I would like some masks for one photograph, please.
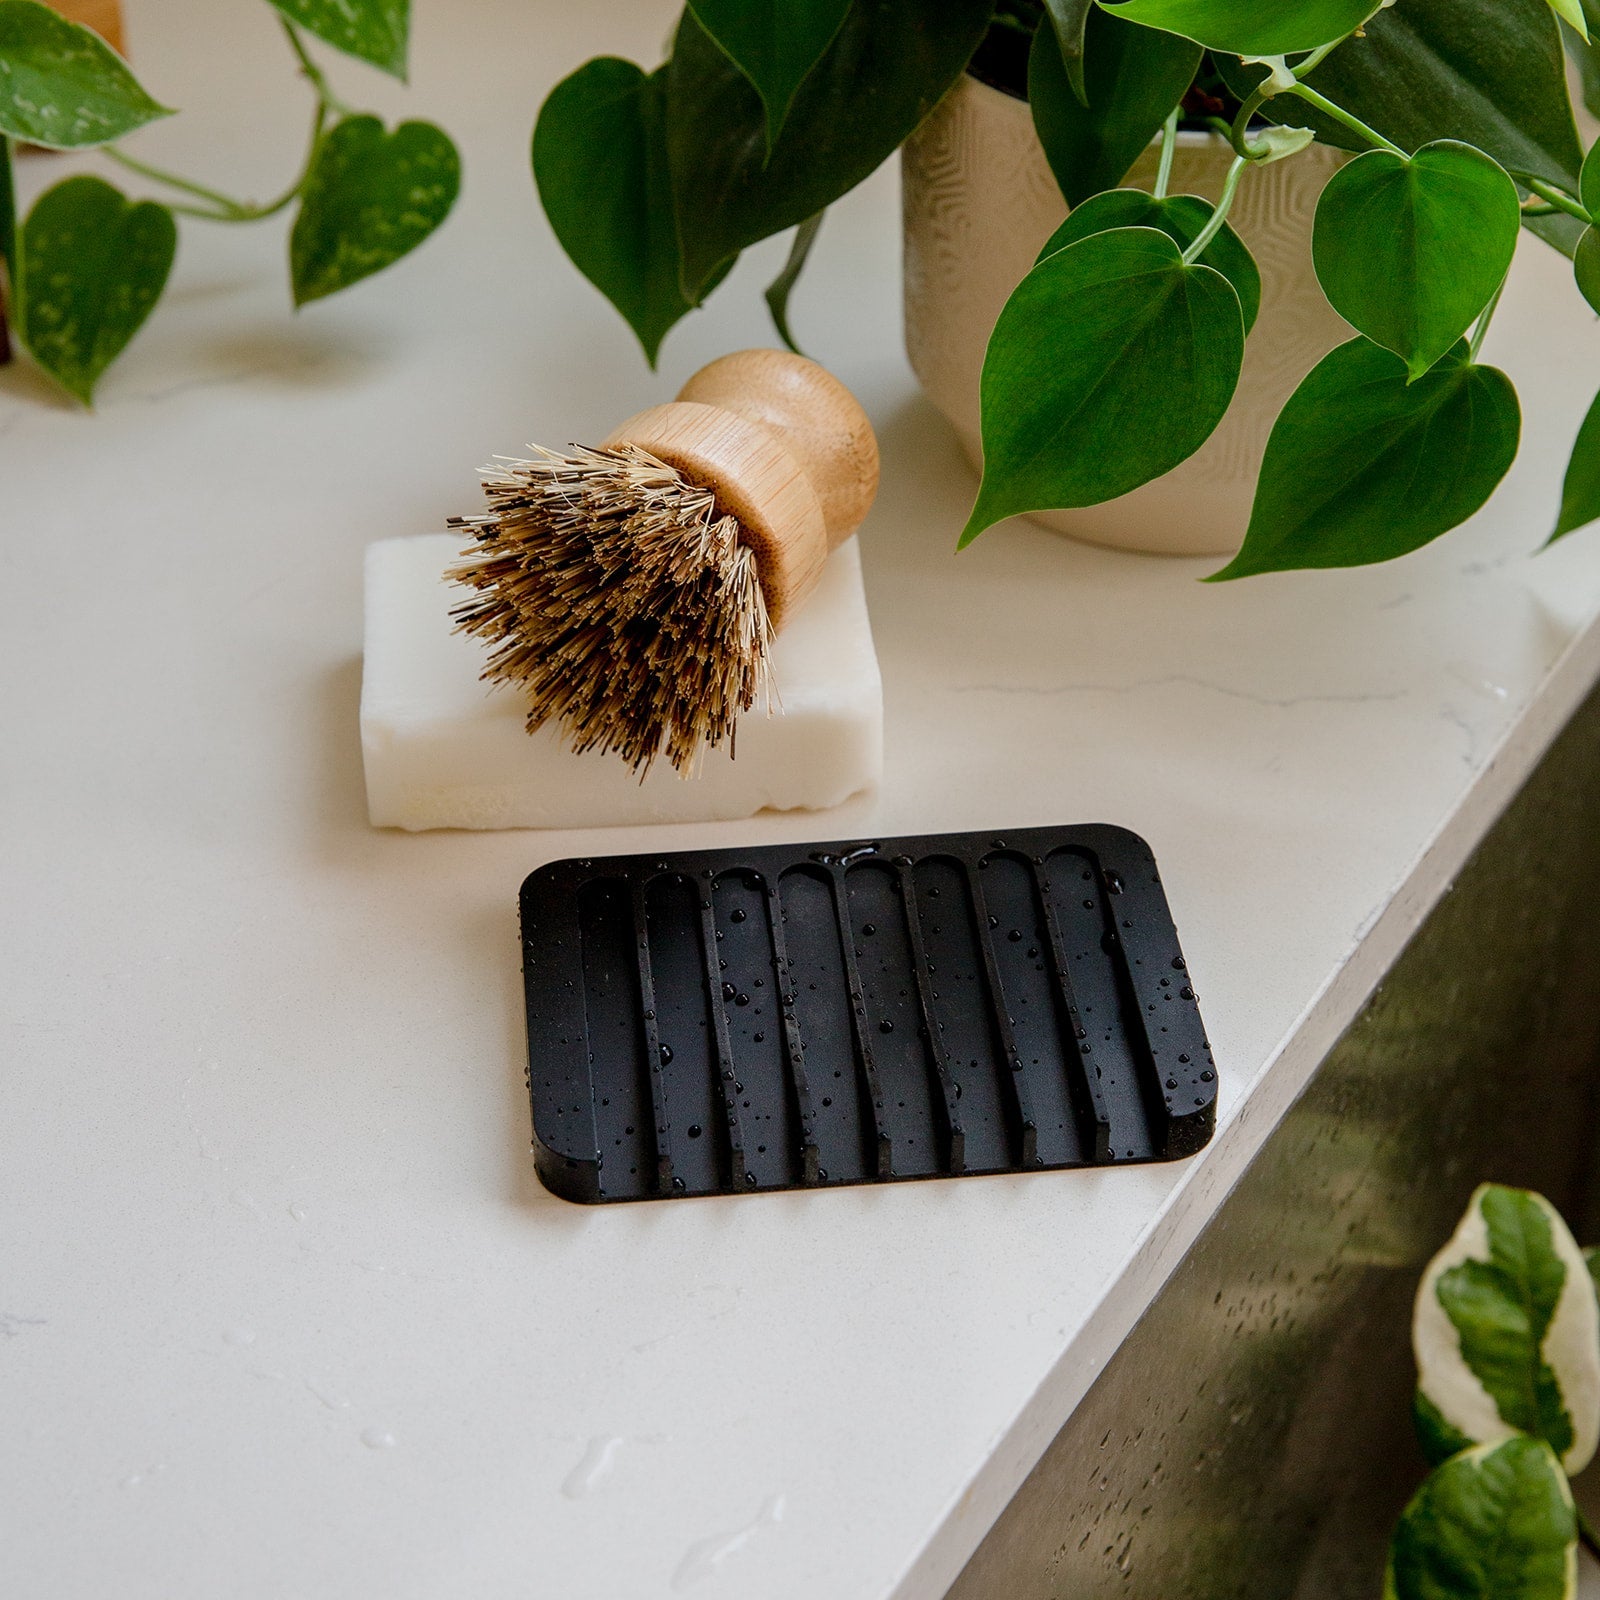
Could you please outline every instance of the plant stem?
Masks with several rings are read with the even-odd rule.
[[[307,154],[300,171],[290,186],[275,198],[265,203],[238,200],[133,157],[113,146],[102,147],[104,154],[124,167],[151,180],[212,203],[216,209],[171,202],[166,205],[173,213],[219,223],[248,223],[268,218],[283,210],[302,192],[316,156],[327,113],[327,105],[319,98],[316,102]]]
[[[1161,152],[1153,192],[1154,199],[1160,200],[1167,197],[1175,152],[1179,117],[1182,106],[1175,106],[1167,118],[1163,127]]]
[[[1593,219],[1587,209],[1556,186],[1532,176],[1526,176],[1522,180],[1528,189],[1557,209],[1579,220],[1592,225]]]
[[[1229,130],[1228,136],[1238,158],[1245,160],[1252,159],[1247,133],[1250,120],[1270,96],[1269,90],[1270,78],[1263,82],[1243,103],[1239,112]]]
[[[1293,69],[1297,78],[1302,78],[1314,70],[1330,54],[1353,35],[1347,35],[1342,38],[1330,42],[1314,51]]]
[[[1210,218],[1201,232],[1184,252],[1182,258],[1185,264],[1194,264],[1225,224],[1236,194],[1242,173],[1250,163],[1247,157],[1237,155],[1229,168],[1219,200]]]
[[[250,209],[249,204],[134,157],[112,145],[102,147],[102,153],[121,166],[150,180],[209,202],[223,211],[233,214],[242,213]]]
[[[1509,272],[1496,290],[1481,314],[1471,334],[1469,345],[1469,359],[1475,362],[1485,337],[1509,278]]]
[[[1596,1558],[1600,1560],[1600,1536],[1582,1510],[1575,1506],[1575,1510],[1579,1540]]]
[[[325,108],[341,116],[355,115],[354,111],[335,94],[321,70],[315,63],[306,48],[297,28],[286,18],[280,16],[280,21],[291,47],[299,62],[302,73],[312,85]]]
[[[1367,124],[1355,116],[1307,85],[1297,82],[1294,88],[1288,91],[1338,121],[1374,146],[1406,159],[1406,153]]]

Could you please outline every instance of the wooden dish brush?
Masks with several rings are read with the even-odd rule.
[[[564,725],[575,751],[615,751],[641,774],[660,755],[687,774],[703,750],[733,740],[738,718],[769,692],[770,641],[814,591],[829,553],[857,530],[877,494],[880,458],[870,422],[849,390],[817,364],[784,351],[748,350],[719,359],[690,377],[674,402],[651,407],[626,421],[595,449],[574,446],[484,468],[485,513],[450,520],[475,540],[451,576],[475,594],[453,610],[458,629],[492,646],[484,679],[516,685],[527,695],[529,732],[554,719]]]

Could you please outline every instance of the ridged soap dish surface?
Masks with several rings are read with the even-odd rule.
[[[1152,852],[1139,836],[1114,826],[1088,826],[561,861],[535,871],[520,890],[535,1160],[542,1180],[557,1195],[583,1204],[1172,1160],[1202,1149],[1214,1129],[1217,1074]]]

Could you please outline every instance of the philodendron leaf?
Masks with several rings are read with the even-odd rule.
[[[392,264],[422,243],[445,219],[460,189],[460,161],[454,146],[444,131],[427,122],[409,121],[387,134],[377,116],[351,116],[341,121],[322,138],[309,174],[290,240],[291,275],[296,306],[330,295]]]
[[[1087,27],[1091,13],[1095,11],[1094,0],[1045,0],[1047,12],[1054,27],[1068,81],[1080,104],[1087,107],[1090,103],[1084,68]]]
[[[1334,350],[1314,368],[1287,402],[1270,435],[1245,541],[1237,557],[1209,581],[1301,568],[1350,566],[1392,559],[1422,546],[1473,515],[1496,487],[1516,455],[1521,417],[1514,390],[1503,372],[1471,363],[1464,341],[1423,377],[1411,383],[1404,361],[1360,336]]]
[[[798,354],[802,353],[792,335],[788,318],[788,302],[794,286],[803,270],[826,213],[820,213],[797,228],[786,263],[780,273],[768,287],[764,296],[775,328],[786,347]]]
[[[78,400],[89,405],[98,379],[132,339],[162,294],[176,251],[176,226],[171,212],[154,202],[129,203],[119,191],[99,178],[84,175],[67,179],[39,197],[19,232],[17,285],[20,334],[37,363]]]
[[[282,15],[345,54],[366,61],[404,82],[407,75],[410,0],[268,0]]]
[[[1583,6],[1579,0],[1547,0],[1553,11],[1570,26],[1574,28],[1586,42],[1589,38],[1589,29]]]
[[[1426,145],[1411,158],[1373,149],[1345,165],[1330,178],[1317,206],[1313,250],[1318,279],[1334,308],[1361,333],[1404,359],[1413,378],[1421,376],[1457,342],[1498,289],[1510,267],[1520,228],[1520,208],[1515,184],[1497,163],[1468,145],[1445,140]]]
[[[1580,428],[1567,467],[1558,519],[1549,542],[1554,542],[1567,534],[1600,518],[1600,396],[1596,396]],[[1592,1268],[1597,1254],[1591,1250],[1585,1254]],[[1584,253],[1580,248],[1580,261]]]
[[[1169,470],[1197,450],[1218,424],[1234,393],[1242,360],[1244,331],[1238,296],[1226,278],[1209,266],[1186,264],[1168,234],[1142,226],[1093,234],[1043,259],[1029,273],[1003,308],[987,348],[981,386],[984,473],[977,500],[960,540],[963,546],[1002,518],[1035,510],[1087,506],[1117,497]]]
[[[541,202],[560,243],[579,270],[610,300],[636,333],[653,368],[665,333],[694,306],[683,293],[665,140],[666,68],[647,75],[633,63],[617,58],[598,58],[585,64],[554,88],[541,109],[533,136],[532,162]]]
[[[1200,0],[1124,0],[1109,7],[1128,20],[1183,35],[1212,50],[1242,56],[1269,56],[1311,50],[1353,33],[1377,7],[1378,0]]]
[[[1600,0],[1582,0],[1589,28],[1587,39],[1569,26],[1561,29],[1568,52],[1578,69],[1581,82],[1583,103],[1593,115],[1600,106]]]
[[[1600,1247],[1585,1247],[1582,1253],[1598,1298],[1600,1298]]]
[[[1039,260],[1092,234],[1127,227],[1151,227],[1166,233],[1183,249],[1193,243],[1213,215],[1214,207],[1207,200],[1193,195],[1170,196],[1160,200],[1140,189],[1111,189],[1095,195],[1076,206],[1039,252]],[[1240,299],[1246,334],[1253,327],[1260,305],[1261,279],[1253,256],[1230,225],[1225,223],[1198,259],[1226,276]]]
[[[1600,235],[1594,227],[1587,227],[1581,236],[1573,256],[1574,275],[1577,286],[1591,308],[1600,313]]]
[[[1600,1310],[1583,1256],[1558,1213],[1540,1195],[1487,1184],[1476,1191],[1451,1241],[1431,1260],[1417,1291],[1412,1338],[1419,1369],[1419,1387],[1451,1427],[1478,1443],[1492,1443],[1518,1432],[1548,1441],[1569,1473],[1579,1472],[1593,1456],[1600,1433]],[[1453,444],[1464,455],[1478,446],[1464,437]]]
[[[781,134],[768,152],[762,101],[745,77],[687,11],[680,23],[667,73],[667,142],[685,296],[696,304],[741,249],[811,218],[858,184],[895,151],[961,74],[989,24],[993,0],[854,0],[845,21],[795,96]]]
[[[840,29],[852,0],[689,0],[689,8],[706,34],[719,45],[759,94],[764,108],[768,147],[776,141],[799,87]]]
[[[1437,139],[1462,140],[1482,150],[1514,175],[1529,174],[1572,187],[1582,160],[1567,89],[1559,29],[1544,0],[1404,0],[1373,15],[1363,37],[1341,46],[1316,68],[1310,82],[1323,94],[1373,126],[1403,150],[1413,151]],[[1365,140],[1290,94],[1266,101],[1262,116],[1313,127],[1320,141],[1356,151],[1368,148]],[[1266,69],[1221,57],[1217,62],[1235,93],[1246,94]]]
[[[56,149],[78,149],[105,144],[172,112],[147,95],[120,57],[92,30],[70,21],[37,0],[0,0],[0,134]]]
[[[1035,128],[1069,207],[1120,182],[1190,85],[1201,57],[1200,47],[1185,39],[1129,23],[1098,8],[1088,22],[1084,58],[1088,103],[1085,107],[1073,90],[1052,27],[1040,24],[1029,57],[1029,97]]]
[[[1576,1518],[1568,1482],[1547,1443],[1517,1436],[1495,1445],[1482,1445],[1455,1456],[1434,1471],[1408,1505],[1393,1536],[1384,1589],[1385,1600],[1570,1600],[1576,1592]]]

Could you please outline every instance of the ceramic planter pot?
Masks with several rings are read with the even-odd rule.
[[[926,394],[953,426],[971,463],[981,469],[979,386],[984,352],[999,311],[1067,211],[1033,128],[1028,104],[966,76],[903,148],[905,335],[910,362]],[[1230,218],[1258,260],[1264,286],[1259,319],[1247,345],[1239,388],[1222,424],[1200,451],[1168,475],[1116,500],[1091,508],[1038,513],[1032,521],[1101,545],[1173,555],[1231,555],[1242,541],[1270,429],[1283,404],[1312,365],[1352,332],[1329,306],[1315,279],[1310,248],[1312,218],[1322,187],[1344,155],[1317,145],[1301,155],[1246,174]],[[1232,155],[1225,140],[1209,134],[1181,134],[1170,190],[1217,199]],[[1153,145],[1125,181],[1130,186],[1150,188],[1158,154]]]

